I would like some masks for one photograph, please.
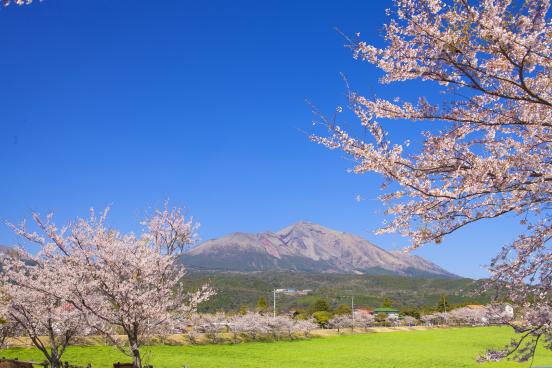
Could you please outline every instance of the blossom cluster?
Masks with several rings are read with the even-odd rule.
[[[108,210],[98,215],[91,209],[89,219],[78,218],[75,222],[61,228],[55,225],[51,214],[42,219],[37,213],[32,215],[38,231],[28,230],[26,224],[10,225],[17,234],[40,246],[40,251],[34,255],[20,249],[17,256],[4,258],[2,290],[4,297],[2,301],[3,315],[20,326],[38,349],[40,349],[53,367],[59,367],[61,355],[74,336],[89,332],[104,335],[108,340],[133,358],[135,368],[141,368],[140,347],[149,336],[166,334],[173,330],[181,317],[193,312],[199,303],[213,295],[213,290],[206,285],[194,292],[185,292],[185,272],[179,258],[184,248],[193,241],[195,225],[185,217],[180,209],[170,209],[166,203],[165,208],[156,212],[142,224],[146,227],[141,234],[128,233],[124,234],[106,225]],[[121,333],[127,338],[122,342],[118,337]]]
[[[518,220],[523,229],[518,238],[505,246],[490,265],[493,285],[507,292],[508,299],[527,310],[543,311],[527,315],[520,332],[529,333],[533,347],[540,335],[552,341],[551,321],[546,318],[552,309],[552,254],[550,243],[552,236],[552,72],[552,31],[548,0],[526,0],[519,4],[510,0],[458,1],[434,0],[396,0],[385,28],[385,47],[377,47],[359,39],[349,39],[354,58],[373,64],[385,72],[380,82],[384,84],[413,80],[432,85],[442,98],[431,101],[422,95],[415,102],[364,96],[360,93],[349,91],[349,107],[366,133],[361,137],[353,134],[336,119],[332,121],[322,116],[322,124],[329,128],[329,134],[315,134],[311,139],[332,149],[341,149],[357,162],[352,170],[356,173],[376,172],[385,177],[384,188],[398,188],[381,196],[390,218],[378,232],[398,232],[411,240],[410,250],[432,242],[439,244],[445,236],[475,222],[507,215]],[[411,137],[405,142],[393,142],[385,126],[390,121],[405,124],[425,124],[426,129],[417,141]],[[528,354],[519,354],[522,360],[528,358]]]

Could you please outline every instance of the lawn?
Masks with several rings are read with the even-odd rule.
[[[246,343],[235,345],[167,346],[153,346],[145,349],[146,360],[157,368],[182,368],[185,364],[190,368],[213,368],[217,367],[238,368],[255,367],[288,368],[326,367],[330,368],[381,368],[434,368],[477,367],[481,368],[508,367],[528,367],[529,363],[521,364],[512,362],[476,364],[475,359],[478,353],[489,347],[499,347],[506,343],[512,335],[509,328],[489,327],[485,328],[464,328],[384,333],[375,333],[314,338],[309,340],[284,341],[271,343]],[[94,368],[109,367],[116,361],[129,361],[127,358],[111,347],[96,346],[92,347],[71,347],[63,357],[75,364],[92,363]],[[42,360],[41,355],[34,349],[15,348],[1,351],[0,356]],[[552,366],[552,353],[540,348],[534,362],[534,366]]]

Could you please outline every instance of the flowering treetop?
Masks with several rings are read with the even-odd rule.
[[[2,297],[0,301],[0,315],[28,337],[37,349],[41,351],[51,366],[56,368],[61,367],[61,358],[67,347],[77,335],[85,335],[89,330],[84,323],[80,312],[64,298],[64,288],[58,288],[65,282],[55,266],[41,251],[35,256],[21,249],[2,259],[2,273],[0,290]],[[57,294],[50,293],[54,289],[58,290]]]
[[[185,272],[178,259],[186,245],[192,243],[195,225],[181,213],[181,209],[169,209],[166,204],[164,209],[157,211],[143,223],[145,229],[139,236],[133,233],[123,234],[107,226],[106,221],[108,210],[98,216],[92,209],[88,219],[78,219],[74,223],[59,229],[54,223],[50,214],[43,221],[38,214],[32,214],[40,233],[27,230],[24,223],[18,226],[11,225],[16,233],[41,246],[42,254],[56,271],[60,281],[57,287],[47,293],[66,301],[79,310],[90,327],[103,334],[124,351],[133,356],[136,368],[142,366],[139,348],[145,338],[153,334],[161,334],[173,331],[182,320],[182,316],[194,310],[198,304],[214,293],[207,285],[196,292],[185,292],[184,278]],[[123,344],[117,339],[117,327],[127,336],[127,343]]]
[[[369,138],[358,138],[339,126],[337,121],[322,120],[330,129],[330,136],[312,136],[313,140],[333,149],[338,148],[355,158],[355,173],[375,172],[384,176],[387,184],[398,183],[401,189],[383,195],[391,219],[379,232],[398,232],[412,240],[411,250],[429,242],[439,243],[444,236],[477,221],[513,214],[526,229],[513,243],[505,247],[491,264],[492,277],[502,285],[510,285],[509,299],[519,304],[550,308],[552,277],[552,257],[549,241],[552,236],[551,210],[552,192],[552,31],[548,0],[527,0],[520,4],[505,0],[483,0],[478,2],[465,0],[395,0],[395,11],[388,11],[392,17],[384,29],[386,46],[379,48],[360,40],[349,40],[355,58],[374,64],[384,72],[382,84],[411,80],[434,82],[444,97],[436,102],[422,96],[414,103],[400,99],[367,98],[351,91],[349,95],[350,107],[369,134]],[[389,120],[427,123],[428,131],[423,133],[423,144],[409,148],[410,142],[391,143],[383,124]],[[523,327],[539,336],[544,331],[551,333],[550,321],[542,316]]]

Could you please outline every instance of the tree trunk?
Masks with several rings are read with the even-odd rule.
[[[133,368],[142,368],[142,364],[139,350],[134,350],[132,351],[133,355]]]
[[[142,363],[140,353],[138,346],[138,344],[136,341],[131,343],[131,348],[133,360],[133,368],[142,368]]]
[[[49,363],[51,368],[61,368],[64,366],[63,365],[60,358],[57,353],[57,349],[54,347],[52,347],[51,354],[48,360]]]
[[[41,344],[43,343],[38,344],[39,339],[33,341],[35,345],[43,352],[51,368],[62,368],[63,365],[61,361],[61,355],[64,349],[59,348],[51,321],[49,321],[48,330],[48,334],[50,345],[50,354],[47,353],[47,348]]]

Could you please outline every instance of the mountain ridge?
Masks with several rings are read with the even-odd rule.
[[[200,270],[240,272],[271,271],[289,271],[319,273],[363,274],[372,275],[392,275],[453,278],[460,277],[447,271],[433,263],[419,256],[386,250],[359,236],[327,228],[321,225],[306,221],[300,221],[275,232],[267,231],[256,233],[234,232],[220,238],[208,240],[187,251],[183,258],[183,262],[188,268]]]

